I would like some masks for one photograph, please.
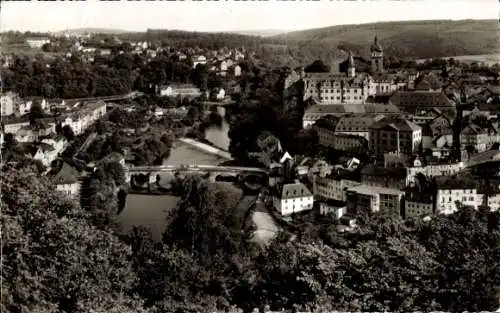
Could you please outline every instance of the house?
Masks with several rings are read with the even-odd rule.
[[[294,183],[286,183],[281,186],[276,193],[273,198],[273,204],[274,208],[284,216],[313,209],[313,202],[314,202],[312,193],[308,190],[306,186],[296,180]]]
[[[329,199],[334,200],[346,202],[346,190],[351,187],[356,186],[361,184],[359,181],[352,177],[339,175],[328,175],[324,176],[318,175],[314,175],[313,180],[313,192],[315,196],[319,196],[325,199]]]
[[[361,211],[374,213],[377,212],[392,212],[397,214],[401,214],[401,209],[403,205],[404,196],[404,192],[398,189],[377,187],[362,184],[357,186],[349,188],[346,193],[347,203],[347,214],[355,214]]]
[[[475,183],[472,178],[466,175],[454,176],[443,176],[435,178],[438,187],[436,199],[436,213],[441,214],[452,214],[458,210],[457,203],[459,201],[462,205],[471,206],[476,209],[483,203],[483,196],[477,193],[477,188]]]
[[[346,214],[347,210],[345,203],[329,200],[320,200],[322,201],[318,201],[319,210],[321,215],[331,215],[337,219],[339,219]]]
[[[54,137],[41,140],[41,143],[47,144],[52,146],[57,153],[61,153],[66,147],[68,143],[66,139],[64,137],[54,136]]]
[[[417,198],[413,199],[406,196],[404,207],[404,219],[414,218],[413,219],[419,218],[423,218],[427,216],[433,215],[434,211],[434,200],[432,197],[424,198]]]
[[[398,90],[403,90],[407,89],[407,83],[399,80],[396,75],[385,73],[377,74],[373,76],[370,82],[369,91],[370,95],[379,95],[390,94]]]
[[[336,150],[341,151],[347,151],[357,153],[362,153],[367,151],[368,145],[368,141],[364,138],[360,136],[356,135],[344,134],[335,134],[331,135],[330,132],[322,130],[323,131],[318,132],[319,144],[326,147],[330,147]]]
[[[408,155],[412,155],[419,149],[422,138],[422,128],[414,123],[398,117],[392,117],[388,118],[385,118],[378,122],[377,122],[370,126],[370,148],[377,156],[381,156],[385,153],[390,152],[403,153]]]
[[[65,162],[63,162],[62,166],[56,174],[52,178],[56,185],[56,189],[71,197],[75,197],[78,196],[80,188],[80,174],[78,170],[74,167]]]
[[[27,37],[26,42],[30,48],[34,48],[39,49],[43,47],[43,45],[50,43],[52,41],[48,38],[42,37],[38,38],[28,38]]]
[[[57,158],[58,154],[58,153],[52,145],[45,143],[39,143],[37,146],[36,152],[32,155],[32,159],[39,160],[44,166],[49,167],[53,161]]]
[[[22,126],[14,135],[14,137],[17,142],[25,142],[23,143],[30,142],[35,142],[38,138],[31,128],[31,126]]]
[[[422,127],[422,147],[423,149],[432,147],[434,139],[440,136],[447,135],[452,135],[453,131],[452,127],[452,123],[449,118],[443,115],[439,115],[441,116],[436,117],[420,126]]]
[[[17,103],[20,99],[18,94],[11,92],[5,92],[7,93],[3,93],[0,97],[1,115],[2,117],[7,116],[9,116],[15,114],[16,106]]]
[[[26,102],[26,103],[29,108],[33,107],[35,105],[39,105],[42,110],[45,111],[48,109],[47,100],[41,97],[26,97],[22,99]]]
[[[211,100],[223,100],[225,97],[225,90],[222,88],[214,88],[211,93],[210,96]]]
[[[416,175],[420,173],[428,177],[449,176],[455,175],[460,172],[465,168],[465,164],[461,162],[444,161],[428,159],[424,161],[419,159],[418,157],[413,160],[409,160],[406,166],[408,174],[408,182],[411,183],[415,181]]]
[[[349,114],[340,118],[337,123],[335,128],[335,132],[339,134],[344,134],[360,136],[369,141],[370,130],[370,126],[375,123],[383,119],[383,115],[363,114]]]
[[[193,68],[197,68],[195,67],[199,64],[204,65],[207,63],[207,58],[205,56],[201,55],[197,56],[194,56],[193,59]]]
[[[101,49],[100,51],[100,55],[103,56],[107,56],[111,55],[111,49]]]
[[[234,76],[236,77],[240,77],[242,73],[241,66],[237,65],[234,68]]]
[[[500,209],[500,193],[498,190],[494,192],[494,193],[486,195],[485,198],[485,205],[489,207],[490,211],[494,211],[492,212],[499,211]]]
[[[315,124],[315,122],[321,118],[325,117],[329,115],[342,115],[347,113],[344,106],[338,105],[314,105],[307,109],[304,114],[303,119],[303,128],[307,128]]]
[[[225,59],[224,61],[221,61],[220,66],[220,72],[227,72],[228,68],[228,63]]]
[[[9,133],[16,134],[21,128],[25,127],[29,127],[30,123],[29,121],[23,120],[13,120],[11,121],[7,121],[3,123],[3,129],[4,133]]]
[[[471,123],[462,130],[460,134],[460,143],[463,150],[479,153],[486,151],[489,147],[490,141],[489,135],[487,131],[479,126],[475,124]]]
[[[178,96],[183,97],[195,98],[200,96],[203,94],[202,93],[199,88],[193,85],[189,84],[171,84],[173,85],[169,85],[161,86],[159,88],[159,92],[158,92],[160,96],[174,97]]]

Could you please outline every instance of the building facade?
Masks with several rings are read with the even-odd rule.
[[[386,153],[392,153],[412,155],[420,148],[420,144],[422,140],[422,131],[421,127],[405,119],[399,118],[386,118],[370,126],[370,150],[376,154],[374,155],[382,156]]]
[[[313,204],[314,202],[312,193],[308,190],[306,186],[299,182],[295,182],[282,185],[277,194],[273,198],[273,206],[280,214],[284,216],[309,210],[313,210]]]
[[[392,212],[397,214],[401,214],[401,210],[404,198],[404,192],[397,189],[376,187],[365,185],[363,184],[358,186],[352,187],[347,190],[347,212],[355,214],[361,210],[367,212]]]
[[[326,199],[330,199],[340,201],[346,201],[346,192],[348,188],[362,184],[357,181],[342,178],[329,175],[322,177],[319,175],[315,175],[313,182],[313,194]]]

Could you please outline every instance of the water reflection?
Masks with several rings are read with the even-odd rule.
[[[230,140],[228,136],[229,128],[229,124],[225,117],[225,107],[218,107],[217,112],[223,117],[221,126],[214,125],[207,128],[205,132],[205,139],[209,141],[214,145],[224,150],[228,151],[229,147]]]
[[[175,207],[179,199],[178,197],[163,195],[147,195],[129,194],[126,198],[126,202],[125,207],[118,217],[124,231],[128,232],[132,227],[141,225],[147,227],[152,232],[154,240],[161,240],[162,233],[165,229],[166,225],[165,221],[169,210]],[[226,160],[219,157],[205,153],[191,146],[176,142],[169,158],[162,163],[166,165],[174,165],[193,164],[216,165]],[[165,179],[171,178],[169,174],[164,174]]]

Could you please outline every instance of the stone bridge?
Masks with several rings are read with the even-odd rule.
[[[147,166],[127,167],[125,168],[126,180],[130,183],[132,175],[133,176],[141,174],[149,177],[149,182],[152,183],[156,182],[156,175],[163,173],[200,173],[208,172],[213,174],[224,173],[228,173],[239,174],[243,173],[252,174],[268,174],[267,170],[262,168],[248,167],[226,166],[202,165],[182,165],[178,166],[170,165],[162,165],[160,166]]]

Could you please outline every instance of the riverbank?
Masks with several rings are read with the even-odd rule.
[[[202,151],[202,152],[209,153],[213,155],[215,155],[228,161],[232,161],[233,159],[229,152],[223,150],[215,147],[195,140],[190,138],[179,138],[178,140],[181,142],[196,148]]]

